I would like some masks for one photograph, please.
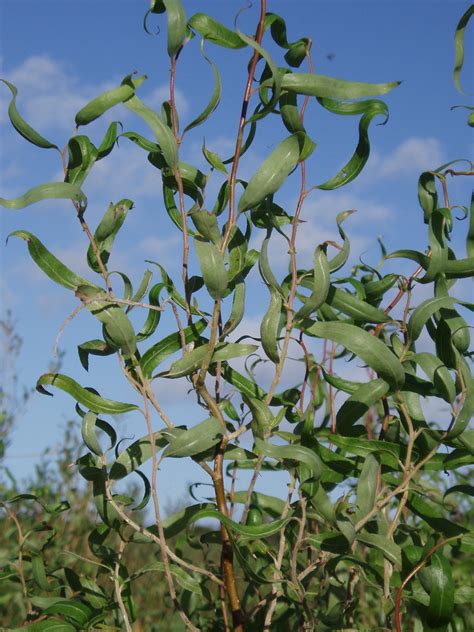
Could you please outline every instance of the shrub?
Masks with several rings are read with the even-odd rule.
[[[153,0],[144,22],[147,30],[153,14],[166,14],[171,93],[157,113],[137,96],[146,76],[127,75],[119,85],[95,97],[75,115],[76,132],[61,149],[31,128],[16,108],[16,86],[3,79],[11,94],[8,117],[19,134],[38,147],[57,152],[64,167],[64,181],[40,184],[16,199],[0,199],[2,206],[15,210],[45,199],[69,199],[89,242],[85,256],[94,280],[80,276],[59,260],[37,236],[23,229],[9,235],[24,240],[32,259],[49,278],[75,294],[78,304],[66,325],[83,309],[95,320],[101,336],[84,342],[78,348],[80,363],[88,371],[90,356],[117,356],[117,375],[126,379],[131,395],[125,403],[103,397],[100,373],[93,389],[56,370],[39,376],[37,390],[60,389],[74,398],[86,452],[76,462],[91,494],[78,486],[67,501],[60,501],[58,488],[11,497],[3,505],[8,521],[7,558],[1,577],[18,606],[8,605],[9,624],[37,630],[115,629],[266,630],[467,630],[473,627],[467,556],[472,550],[472,489],[465,470],[472,462],[472,432],[468,428],[474,404],[466,312],[473,306],[450,293],[457,279],[473,276],[474,210],[471,202],[466,257],[458,258],[448,243],[455,225],[447,178],[472,175],[472,165],[457,171],[451,163],[420,175],[418,194],[428,232],[428,251],[402,250],[383,255],[377,268],[362,263],[346,271],[350,247],[345,223],[351,212],[342,210],[334,220],[341,240],[315,243],[312,268],[303,269],[296,254],[303,202],[309,194],[305,167],[316,146],[305,129],[305,110],[310,98],[330,113],[359,117],[359,141],[352,157],[339,172],[317,188],[332,191],[357,178],[369,156],[369,126],[377,116],[388,117],[388,106],[379,97],[398,87],[398,82],[371,84],[336,79],[313,73],[310,38],[288,41],[284,18],[266,11],[264,0],[254,38],[201,12],[187,18],[180,0]],[[95,165],[116,150],[119,138],[139,146],[162,178],[164,206],[181,239],[181,280],[176,282],[162,264],[152,262],[160,280],[148,268],[135,291],[125,270],[120,272],[125,293],[119,293],[107,263],[117,234],[126,231],[131,198],[112,202],[95,228],[89,225],[84,184]],[[212,176],[221,178],[216,195],[207,192],[208,173],[179,159],[188,130],[206,123],[219,103],[221,86],[218,67],[208,58],[214,77],[208,106],[180,131],[174,85],[183,48],[199,44],[214,53],[214,46],[249,51],[250,59],[233,154],[227,159],[203,145],[202,152]],[[211,497],[164,517],[156,475],[161,461],[172,458],[195,461],[214,490]],[[168,416],[153,385],[185,379],[196,411],[191,422],[180,426]],[[268,118],[281,121],[281,138],[247,180],[239,178],[239,162]],[[146,136],[112,122],[98,144],[82,132],[85,127],[121,104],[150,130]],[[259,336],[235,336],[247,311],[246,288],[254,278],[265,286]],[[117,433],[114,417],[132,412],[143,426],[143,435],[125,448]],[[270,496],[256,490],[260,472],[285,472],[289,483],[286,494]],[[288,274],[280,279],[270,258],[274,240],[288,251]],[[463,63],[463,32],[474,9],[471,5],[456,29],[456,83]],[[442,404],[447,417],[439,424],[426,417],[420,401],[429,397]],[[410,277],[381,270],[393,257],[415,262]],[[294,211],[277,202],[283,186],[295,187],[299,197]],[[432,288],[432,296],[415,305],[411,294],[418,283]],[[285,54],[282,68],[263,46],[265,40]],[[144,495],[119,486],[136,473]],[[253,472],[247,489],[237,489],[240,470]],[[429,342],[429,351],[415,349],[422,334]],[[260,371],[263,363],[272,375],[269,385]],[[353,368],[349,379],[340,374],[347,363]],[[81,535],[89,528],[87,547]],[[171,332],[164,324],[174,318]],[[160,581],[151,588],[149,576]],[[78,520],[80,538],[73,533]]]

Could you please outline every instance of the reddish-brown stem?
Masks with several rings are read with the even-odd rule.
[[[426,564],[434,553],[449,542],[462,537],[462,534],[440,541],[430,549],[426,555],[412,570],[403,581],[398,589],[396,594],[394,615],[396,632],[403,632],[401,620],[401,602],[403,591],[408,583]]]
[[[229,212],[227,225],[221,249],[222,252],[225,252],[234,223],[235,213],[235,200],[237,172],[240,159],[241,148],[244,128],[251,95],[252,85],[257,64],[261,55],[255,49],[249,65],[248,76],[243,99],[235,147],[234,158],[229,179]],[[261,44],[264,31],[264,25],[266,9],[266,0],[260,0],[260,16],[255,38],[256,43]]]
[[[225,526],[221,524],[222,549],[221,552],[221,565],[224,576],[225,587],[232,614],[233,628],[233,632],[244,632],[244,618],[238,593],[233,563],[233,553],[232,546],[229,534]],[[213,479],[215,491],[217,508],[221,514],[228,516],[226,497],[223,476],[223,469],[224,455],[226,447],[226,441],[224,437],[222,441],[218,447],[214,462],[214,472]]]

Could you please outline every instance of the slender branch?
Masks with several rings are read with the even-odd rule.
[[[132,626],[131,626],[127,611],[122,598],[122,588],[120,580],[120,562],[122,558],[122,555],[126,545],[125,541],[120,541],[119,550],[117,558],[114,567],[114,571],[113,575],[115,596],[120,610],[125,628],[127,632],[133,632]]]
[[[18,536],[18,575],[22,588],[24,599],[25,599],[27,614],[31,615],[33,612],[32,606],[28,596],[28,591],[24,574],[23,563],[23,551],[24,537],[21,525],[14,511],[5,504],[1,504],[5,510],[8,516],[14,522]]]
[[[235,222],[235,195],[238,165],[239,165],[243,134],[247,113],[248,107],[250,100],[253,81],[257,64],[261,55],[255,49],[249,65],[248,76],[244,94],[239,122],[231,173],[229,179],[229,214],[225,232],[220,252],[224,253],[229,241],[232,228]],[[266,0],[260,0],[260,16],[255,38],[256,43],[261,44],[263,38],[266,7]]]
[[[396,632],[403,632],[401,621],[401,614],[400,612],[402,595],[404,589],[408,583],[426,564],[434,553],[449,542],[463,537],[463,533],[446,539],[442,540],[432,547],[425,556],[412,570],[403,581],[397,591],[395,601],[395,609],[394,613]]]

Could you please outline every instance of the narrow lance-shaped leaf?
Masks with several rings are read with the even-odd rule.
[[[330,284],[330,271],[325,248],[321,246],[317,246],[314,253],[313,262],[312,294],[306,299],[303,307],[295,314],[295,318],[304,318],[308,317],[320,307],[326,300]]]
[[[250,539],[257,539],[269,537],[279,532],[292,518],[292,516],[255,526],[242,525],[232,520],[223,514],[213,509],[203,509],[190,517],[190,523],[202,519],[208,518],[215,519],[222,523],[224,526],[240,535]]]
[[[106,333],[112,343],[121,349],[126,358],[132,357],[135,353],[137,348],[134,330],[125,312],[116,304],[109,300],[109,296],[102,290],[87,285],[85,286],[79,286],[76,291],[76,296],[83,302],[86,307],[98,320],[104,324]]]
[[[178,458],[196,455],[214,446],[221,441],[223,434],[223,428],[221,422],[216,418],[212,416],[189,429],[180,432],[170,439],[168,447],[164,451],[163,456]]]
[[[288,50],[284,57],[289,66],[295,67],[299,67],[306,57],[307,52],[311,46],[311,40],[308,38],[301,38],[294,42],[290,43],[287,38],[286,29],[286,24],[282,17],[273,13],[267,13],[265,16],[265,29],[270,28],[272,37],[277,44],[281,47]]]
[[[168,357],[181,349],[181,337],[178,332],[169,335],[154,345],[144,353],[140,361],[141,367],[145,376],[150,377],[156,367]],[[202,318],[194,324],[183,329],[183,334],[186,345],[198,339],[200,335],[207,327],[207,321]]]
[[[351,324],[339,322],[314,322],[308,321],[307,326],[304,326],[305,333],[316,337],[327,338],[341,345],[358,356],[384,380],[397,390],[403,386],[405,375],[404,369],[398,359],[382,341],[364,330]]]
[[[346,262],[350,253],[350,243],[342,226],[344,220],[356,211],[353,210],[347,210],[339,213],[336,218],[336,222],[340,236],[343,240],[343,245],[340,251],[329,262],[329,267],[331,272],[338,271]]]
[[[305,95],[319,97],[325,97],[333,99],[355,99],[386,94],[402,83],[398,81],[379,84],[347,81],[319,74],[299,73],[289,73],[282,76],[282,90],[290,90]]]
[[[22,195],[14,199],[7,199],[0,197],[0,205],[12,210],[16,210],[24,208],[30,205],[44,200],[53,199],[69,199],[80,204],[83,209],[87,206],[87,199],[80,187],[74,184],[57,182],[52,182],[39,185],[32,188]]]
[[[263,349],[270,360],[278,365],[280,358],[277,337],[278,328],[283,300],[281,294],[270,286],[270,304],[261,322],[260,329],[260,333]]]
[[[202,13],[196,13],[189,19],[188,24],[191,28],[207,40],[219,46],[232,49],[238,49],[246,47],[247,44],[242,40],[236,32],[229,29],[209,15]]]
[[[324,190],[333,190],[341,187],[347,184],[356,178],[360,173],[369,159],[370,153],[370,144],[368,132],[370,124],[375,117],[379,115],[385,116],[384,125],[388,119],[388,109],[385,103],[381,101],[371,100],[359,122],[359,140],[353,155],[347,164],[333,177],[322,184],[318,185],[318,188]],[[320,100],[324,106],[325,101]]]
[[[94,232],[94,240],[102,262],[105,267],[107,266],[114,240],[124,221],[128,212],[133,206],[133,202],[128,199],[123,199],[115,204],[111,203],[107,209],[101,221]],[[87,258],[88,264],[95,272],[100,273],[101,269],[97,260],[94,250],[90,244],[87,253]]]
[[[336,416],[337,429],[340,434],[345,435],[350,435],[354,434],[352,429],[355,423],[378,401],[387,394],[390,388],[388,383],[384,379],[379,378],[362,385],[346,400],[339,410]]]
[[[204,359],[208,352],[208,345],[204,344],[186,353],[183,357],[172,364],[169,370],[159,374],[160,377],[173,378],[180,378],[191,374],[200,368]],[[247,356],[256,351],[257,345],[234,343],[222,343],[216,347],[211,360],[212,363],[224,361],[237,357]]]
[[[428,622],[434,627],[448,624],[451,621],[454,608],[454,584],[452,574],[450,561],[438,550],[431,558],[430,571],[431,582],[430,591],[430,599],[427,612],[428,618]]]
[[[250,180],[246,188],[239,201],[238,208],[240,212],[253,208],[259,204],[266,196],[276,192],[282,185],[299,162],[304,140],[302,133],[295,133],[287,138],[279,144],[273,152],[266,158]]]
[[[356,523],[366,516],[373,507],[375,503],[377,486],[377,480],[380,469],[380,466],[373,453],[367,455],[364,461],[357,485],[357,497],[356,501],[357,509],[355,515]]]
[[[51,279],[57,283],[68,289],[75,290],[82,285],[92,285],[89,281],[76,274],[68,268],[51,253],[47,249],[38,238],[28,231],[18,230],[11,233],[8,238],[12,236],[21,238],[27,242],[30,255],[39,268]]]
[[[459,77],[464,63],[464,33],[467,25],[474,12],[474,6],[472,3],[461,18],[456,28],[454,41],[455,49],[455,62],[453,76],[454,83],[457,89],[461,93],[463,93],[460,83]]]
[[[73,137],[69,140],[68,147],[68,161],[65,182],[81,186],[92,168],[98,156],[98,152],[87,136],[82,135],[78,135]]]
[[[119,87],[106,91],[88,103],[76,114],[75,121],[77,126],[87,125],[98,118],[108,110],[118,104],[130,98],[134,95],[135,91],[146,79],[146,75],[142,75],[133,80],[131,74],[125,77]]]
[[[186,18],[183,6],[181,0],[151,0],[151,4],[150,13],[162,13],[166,11],[168,31],[167,46],[170,58],[174,57],[181,47],[186,37]]]
[[[121,479],[130,474],[152,457],[153,449],[150,443],[149,435],[147,434],[134,442],[121,452],[111,466],[109,472],[109,477],[113,480]],[[166,436],[161,430],[153,434],[153,439],[155,446],[155,452],[167,445],[170,439],[171,435]]]
[[[81,386],[73,379],[65,375],[57,373],[45,373],[38,379],[36,387],[39,392],[49,395],[52,395],[42,387],[45,385],[53,385],[69,394],[79,403],[87,407],[92,411],[98,413],[121,414],[139,409],[137,405],[118,402],[116,401],[105,399]]]
[[[194,244],[199,261],[202,275],[207,289],[212,298],[215,300],[221,299],[225,294],[228,283],[228,274],[224,263],[224,259],[218,247],[214,244],[206,241],[199,237],[194,237]]]
[[[239,276],[235,286],[231,312],[228,321],[224,324],[222,336],[225,336],[235,330],[242,320],[245,312],[245,281]]]
[[[41,148],[51,148],[59,150],[57,146],[46,139],[33,129],[23,118],[19,113],[16,107],[16,99],[18,92],[17,88],[11,83],[4,79],[0,79],[10,90],[12,94],[12,98],[9,104],[8,113],[12,125],[21,136],[31,143]]]
[[[162,120],[158,114],[149,108],[135,95],[125,101],[125,106],[139,116],[146,122],[153,132],[161,149],[164,158],[169,168],[173,170],[177,168],[178,164],[178,148],[176,140],[172,131]]]
[[[203,49],[204,37],[201,41],[201,51],[205,60],[211,65],[214,76],[214,85],[210,100],[202,112],[185,127],[184,132],[186,132],[196,127],[205,122],[218,106],[220,101],[221,91],[222,90],[220,75],[217,66],[203,54]]]

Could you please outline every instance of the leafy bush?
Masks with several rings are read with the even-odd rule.
[[[97,96],[75,115],[76,132],[62,150],[30,127],[16,108],[17,87],[3,79],[11,94],[8,117],[19,134],[37,147],[58,152],[64,168],[64,181],[39,184],[16,199],[0,199],[2,206],[15,210],[45,199],[69,199],[89,242],[85,256],[95,281],[82,277],[59,260],[37,236],[23,229],[9,235],[24,240],[32,259],[49,278],[75,294],[79,302],[67,325],[81,309],[89,312],[102,336],[78,345],[79,360],[87,372],[90,358],[114,355],[131,393],[126,403],[102,396],[100,373],[92,389],[55,370],[39,376],[37,390],[60,389],[74,398],[84,443],[75,474],[65,465],[74,458],[72,443],[53,478],[40,471],[37,488],[25,495],[9,489],[1,538],[4,624],[35,630],[301,630],[472,630],[468,557],[473,550],[471,485],[465,468],[473,463],[473,434],[468,428],[474,405],[474,385],[470,367],[470,336],[466,315],[474,306],[450,293],[457,279],[472,277],[474,269],[474,203],[463,210],[468,217],[467,256],[459,258],[448,244],[455,225],[447,178],[472,175],[472,164],[460,171],[450,163],[420,175],[418,194],[428,232],[428,251],[385,251],[377,268],[362,263],[345,272],[351,246],[345,225],[351,211],[341,211],[335,219],[341,242],[315,243],[313,267],[302,269],[296,254],[303,202],[311,192],[306,183],[306,163],[316,146],[305,130],[304,117],[309,98],[331,113],[359,117],[359,141],[352,157],[339,172],[317,188],[332,191],[357,178],[369,158],[369,126],[376,116],[388,117],[388,106],[379,97],[397,88],[398,82],[371,84],[336,79],[313,73],[309,37],[288,42],[284,18],[266,11],[264,0],[254,38],[201,12],[187,19],[180,0],[152,0],[144,26],[154,14],[165,14],[171,73],[169,98],[156,113],[137,96],[145,75],[127,75],[120,85]],[[147,268],[137,289],[123,270],[124,295],[118,292],[107,263],[118,231],[126,231],[131,199],[112,202],[95,228],[89,226],[84,184],[93,167],[116,149],[120,137],[144,150],[150,167],[161,175],[165,211],[182,238],[182,271],[180,284],[157,262],[159,282]],[[202,153],[214,178],[221,178],[216,196],[206,192],[209,174],[179,159],[186,132],[207,122],[220,101],[221,86],[218,68],[209,58],[214,78],[209,104],[180,132],[174,86],[183,47],[199,45],[249,50],[250,60],[233,154],[226,159],[203,145]],[[157,477],[160,462],[169,458],[194,460],[214,489],[212,498],[192,504],[164,518]],[[178,425],[167,416],[153,385],[179,379],[187,381],[196,407],[195,423]],[[281,139],[247,181],[238,177],[239,160],[248,151],[265,118],[282,121]],[[86,126],[121,104],[149,129],[148,137],[112,122],[98,144],[82,133]],[[259,337],[235,334],[246,313],[246,288],[256,277],[267,287]],[[114,417],[129,413],[143,421],[143,435],[125,448],[117,433]],[[272,496],[256,491],[258,476],[276,471],[287,473],[287,495]],[[288,251],[288,275],[278,279],[269,249],[275,240]],[[474,9],[471,5],[456,29],[456,84],[463,62],[463,32]],[[283,185],[295,187],[300,198],[294,211],[281,207],[276,200]],[[393,257],[415,262],[410,277],[381,270]],[[422,397],[437,401],[446,418],[437,424],[424,414]],[[265,37],[285,53],[282,68],[262,45]],[[418,283],[432,288],[432,296],[415,306],[413,292]],[[237,490],[240,470],[252,471],[249,487]],[[120,487],[136,474],[144,491]],[[263,363],[273,371],[268,386],[258,372]],[[430,351],[415,348],[422,335],[428,342]],[[162,314],[175,320],[172,331],[166,330]],[[295,378],[295,366],[304,366],[303,379]],[[347,363],[353,368],[350,378],[342,376]],[[366,382],[356,365],[366,365]]]

